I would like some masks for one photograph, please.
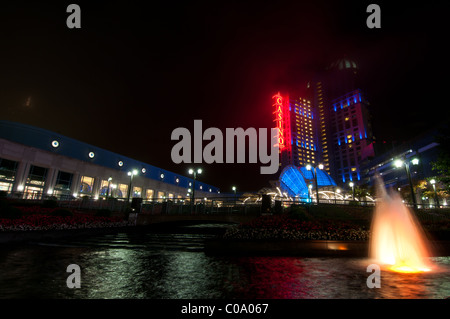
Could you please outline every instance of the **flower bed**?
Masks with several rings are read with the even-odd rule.
[[[63,210],[63,213],[67,213],[67,215],[58,215],[58,209],[60,214],[62,209],[56,208],[49,208],[37,206],[31,206],[27,207],[16,207],[21,211],[22,215],[17,218],[0,218],[0,231],[22,231],[45,230],[61,230],[72,229],[95,228],[116,227],[127,226],[128,222],[118,217],[108,217],[96,216],[92,214],[73,212],[69,210]]]
[[[255,219],[250,222],[228,229],[222,238],[227,239],[242,239],[246,240],[259,239],[280,239],[317,240],[347,240],[364,241],[369,240],[370,231],[354,224],[329,220],[311,221],[301,221],[289,218],[283,214],[278,216],[263,216]]]
[[[81,215],[80,215],[60,217],[62,216],[36,215],[31,215],[16,219],[0,219],[0,231],[21,231],[44,230],[61,230],[72,229],[89,228],[114,227],[127,226],[128,222],[117,218],[98,217],[89,215]]]

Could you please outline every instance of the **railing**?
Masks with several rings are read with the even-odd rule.
[[[140,203],[134,205],[125,199],[109,198],[100,197],[99,199],[66,197],[57,200],[58,206],[71,209],[82,210],[90,210],[107,209],[117,212],[125,212],[129,209],[136,210],[140,213],[149,214],[221,214],[225,213],[234,214],[262,214],[264,205],[256,193],[251,199],[236,198],[232,196],[224,197],[197,198],[192,204],[190,198],[164,199],[158,199],[144,200]],[[320,198],[318,204],[314,198],[304,198],[293,200],[289,200],[279,197],[274,200],[272,199],[269,206],[271,211],[278,212],[293,205],[323,205],[354,206],[371,207],[375,206],[375,201],[352,200],[351,198],[341,199],[327,198]],[[36,196],[29,198],[24,198],[24,193],[8,193],[6,198],[18,202],[25,202],[29,205],[35,203],[37,205],[41,204],[46,200],[56,199],[49,195],[35,194]],[[422,203],[415,207],[422,210],[430,210],[440,208],[449,208],[444,205],[435,206],[434,204]],[[413,204],[405,202],[406,206],[413,207]]]

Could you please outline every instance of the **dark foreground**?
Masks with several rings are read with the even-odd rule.
[[[382,270],[380,289],[368,288],[366,282],[369,275],[366,268],[372,262],[366,257],[348,257],[344,258],[328,257],[213,255],[205,253],[205,241],[214,239],[226,225],[192,225],[179,228],[175,231],[160,230],[133,232],[120,232],[98,235],[35,241],[2,246],[0,253],[0,298],[64,298],[89,299],[105,298],[196,299],[246,299],[349,298],[427,298],[442,299],[450,296],[450,257],[432,257],[435,268],[432,272],[421,274],[398,274]],[[69,264],[78,264],[81,270],[81,288],[68,288],[66,282],[70,274],[66,270]]]

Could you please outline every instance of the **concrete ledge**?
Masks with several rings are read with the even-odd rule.
[[[235,255],[240,256],[244,255],[249,256],[269,256],[274,255],[312,257],[365,257],[369,256],[369,241],[343,241],[321,240],[229,240],[213,239],[207,241],[205,245],[205,252],[209,255]],[[450,241],[431,242],[433,256],[450,256]]]
[[[210,255],[278,255],[309,256],[368,256],[368,242],[348,241],[309,240],[223,240],[215,239],[206,241],[205,252]]]

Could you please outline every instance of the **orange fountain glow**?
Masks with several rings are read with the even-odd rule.
[[[383,188],[383,195],[377,203],[372,223],[371,239],[370,244],[370,255],[381,265],[386,265],[388,270],[405,273],[417,273],[430,271],[432,268],[427,259],[430,255],[425,235],[420,225],[410,210],[403,204],[401,199],[398,194],[388,196]]]

